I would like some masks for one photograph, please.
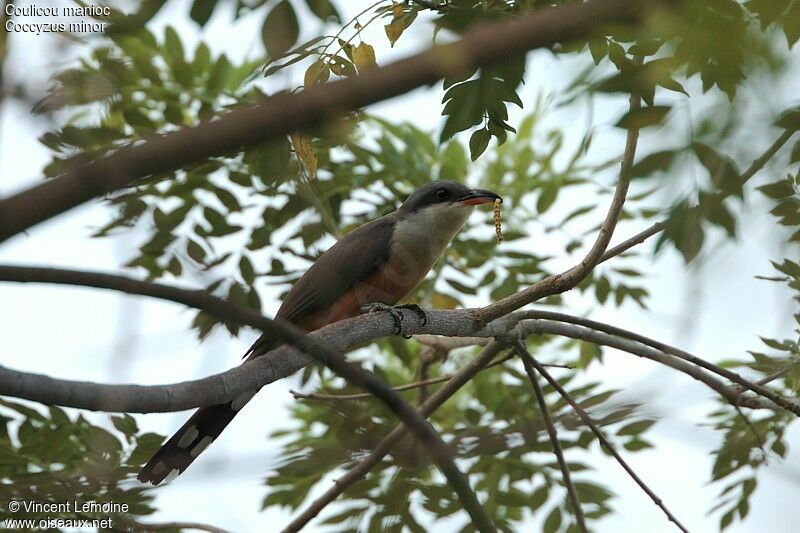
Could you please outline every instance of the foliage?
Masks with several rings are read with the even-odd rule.
[[[777,137],[800,130],[800,107],[788,108],[760,132],[767,141],[743,151],[740,136],[752,129],[739,98],[750,76],[780,77],[800,36],[800,0],[698,1],[658,14],[637,27],[599,28],[590,38],[556,45],[551,52],[586,68],[554,99],[524,102],[517,91],[544,74],[527,70],[524,57],[476,70],[454,68],[444,80],[441,129],[435,133],[356,111],[314,129],[152,176],[107,200],[115,215],[94,234],[99,237],[136,230],[145,237],[125,265],[151,279],[178,278],[204,283],[206,291],[260,310],[263,291],[274,286],[283,290],[339,236],[363,222],[392,210],[411,189],[434,178],[464,181],[502,192],[506,245],[496,246],[488,213],[474,217],[411,299],[438,308],[454,308],[506,297],[557,271],[562,262],[579,258],[604,213],[622,150],[593,149],[603,126],[668,135],[682,108],[704,97],[712,101],[688,134],[637,158],[629,173],[634,185],[622,214],[623,227],[667,221],[655,251],[676,250],[687,263],[702,258],[710,243],[737,238],[745,209],[765,200],[790,244],[800,242],[800,140],[793,147],[779,179],[762,180],[747,165]],[[394,46],[412,26],[436,33],[463,34],[481,23],[514,16],[552,2],[453,0],[436,13],[415,2],[378,1],[348,22],[330,0],[193,1],[187,15],[201,27],[233,5],[235,18],[254,12],[260,15],[264,55],[240,62],[215,53],[202,41],[191,51],[172,26],[155,35],[150,22],[165,2],[143,2],[137,14],[116,17],[110,32],[78,64],[58,74],[39,110],[64,110],[64,124],[40,139],[54,154],[44,173],[54,178],[78,164],[154,135],[195,124],[264,98],[278,73],[291,73],[304,82],[295,91],[356,75],[383,63],[386,46]],[[432,417],[465,466],[494,520],[507,531],[536,513],[547,531],[574,530],[560,475],[527,382],[518,365],[509,363],[483,372]],[[152,513],[150,493],[124,482],[160,441],[152,434],[140,434],[130,417],[115,418],[116,434],[52,408],[48,414],[5,402],[20,425],[15,434],[6,418],[2,467],[15,497],[55,498],[64,492],[131,502],[134,516]],[[264,506],[300,507],[313,487],[329,482],[325,474],[349,466],[393,427],[396,419],[373,399],[363,401],[301,402],[292,407],[290,427],[272,436],[283,441],[282,461],[268,477]],[[422,530],[432,520],[450,517],[461,507],[414,442],[409,439],[346,493],[347,501],[324,518],[333,529]],[[772,456],[785,456],[784,432],[793,418],[779,411],[747,421],[732,406],[723,405],[710,416],[721,437],[711,480],[725,485],[720,496],[721,528],[747,516],[759,469]],[[530,343],[533,354],[573,365],[560,379],[622,447],[633,453],[651,446],[645,435],[653,423],[615,393],[583,378],[585,368],[602,362],[602,350],[588,343],[545,338]],[[552,390],[545,389],[588,518],[594,521],[610,512],[613,495],[575,455],[594,446],[594,439]],[[579,285],[581,310],[631,304],[647,307],[648,279],[631,251],[612,264],[600,266]],[[751,352],[752,360],[729,361],[757,379],[787,369],[772,385],[792,397],[800,388],[799,340],[763,339],[770,353]],[[577,111],[596,101],[620,101],[631,93],[641,94],[645,105],[599,125],[590,123],[577,144],[547,121],[551,114]],[[419,349],[415,344],[386,338],[361,354],[378,374],[394,385],[419,378]],[[330,373],[309,366],[302,380],[333,394],[353,392]],[[800,292],[800,265],[782,257],[774,262],[779,281]],[[529,236],[556,241],[564,250],[557,259],[530,251]],[[219,324],[200,312],[192,324],[202,340]],[[367,43],[364,27],[382,25],[386,41]],[[436,376],[458,367],[468,353],[431,368]],[[300,43],[309,34],[307,13],[313,14],[315,36]],[[701,176],[686,187],[677,174]],[[538,303],[559,306],[563,299],[555,295]],[[509,115],[516,107],[526,107],[523,119]]]
[[[112,417],[114,432],[90,423],[82,414],[72,418],[62,409],[52,406],[45,410],[6,400],[0,400],[0,475],[4,480],[1,491],[3,501],[58,503],[70,502],[70,509],[47,513],[48,518],[99,520],[110,518],[120,527],[124,527],[133,518],[154,513],[152,490],[142,486],[132,486],[128,480],[161,444],[163,437],[152,433],[140,433],[135,420],[128,415]],[[86,503],[127,505],[127,513],[101,512],[92,507],[87,511],[74,512],[74,502]],[[42,519],[41,514],[27,510],[23,506],[18,512],[9,512],[4,502],[0,518],[29,519]]]
[[[560,474],[539,412],[530,408],[536,401],[521,365],[515,362],[482,372],[431,418],[448,443],[469,466],[468,472],[492,519],[504,530],[516,530],[515,524],[533,513],[544,513],[548,531],[569,527],[571,521]],[[311,487],[331,472],[351,466],[395,426],[397,420],[374,398],[364,400],[297,403],[292,410],[297,425],[271,435],[286,441],[282,462],[266,480],[270,489],[263,506],[282,505],[297,509]],[[407,437],[394,449],[390,460],[384,460],[363,480],[350,487],[345,494],[352,506],[328,516],[324,524],[361,530],[407,529],[422,530],[421,517],[447,518],[460,509],[450,490],[417,443]],[[651,446],[641,436],[654,422],[636,416],[637,405],[622,403],[613,391],[601,391],[598,383],[578,384],[573,373],[568,373],[560,381],[583,407],[587,408],[618,444],[633,452]],[[553,388],[544,388],[554,418],[560,426],[561,444],[568,456],[577,450],[596,447],[594,435],[584,426]],[[611,491],[589,478],[592,467],[579,461],[570,461],[570,471],[579,472],[576,483],[581,502],[589,519],[597,519],[611,512]],[[392,384],[414,381],[419,354],[412,351],[404,360],[392,359],[373,369]],[[325,392],[346,393],[355,392],[325,371],[320,386]],[[572,342],[574,350],[559,348],[560,362],[580,364],[584,349]],[[440,369],[459,368],[471,353],[463,353]],[[553,338],[533,345],[537,351],[558,344]],[[408,510],[408,502],[421,501],[421,509]],[[573,357],[563,358],[572,351]]]

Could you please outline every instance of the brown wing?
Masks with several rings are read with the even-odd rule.
[[[387,215],[359,227],[346,235],[320,256],[296,282],[285,298],[275,318],[287,321],[309,330],[316,329],[313,318],[327,312],[352,288],[375,272],[388,261],[392,235],[395,223],[394,217]],[[278,345],[265,334],[258,338],[244,356],[253,357],[263,354]]]

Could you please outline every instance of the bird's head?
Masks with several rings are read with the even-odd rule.
[[[492,203],[501,197],[494,192],[482,189],[474,189],[453,181],[433,181],[420,187],[410,195],[398,210],[401,220],[413,222],[421,236],[428,232],[445,232],[449,238],[464,225],[476,205]]]
[[[491,203],[502,198],[494,192],[482,189],[472,189],[460,183],[449,181],[433,181],[420,187],[409,196],[400,208],[401,213],[407,216],[432,207],[442,210],[469,208],[482,204]]]

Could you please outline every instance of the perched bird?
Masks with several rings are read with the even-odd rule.
[[[492,203],[501,197],[491,191],[469,188],[453,181],[432,181],[415,190],[397,210],[361,226],[346,235],[319,257],[291,288],[275,316],[310,332],[334,322],[360,314],[365,306],[372,304],[394,305],[411,292],[426,276],[449,243],[466,222],[476,205]],[[209,444],[215,440],[252,396],[246,395],[231,402],[198,409],[189,419],[156,453],[142,469],[138,476],[139,481],[157,484],[166,479],[170,480],[185,470]],[[247,360],[261,356],[281,344],[263,333],[244,355]]]

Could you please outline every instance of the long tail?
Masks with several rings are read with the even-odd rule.
[[[224,404],[219,404],[198,409],[176,433],[160,448],[142,469],[137,477],[142,482],[149,482],[156,485],[165,480],[170,481],[185,471],[194,460],[217,438],[241,409],[246,401],[242,402],[237,401],[235,406],[231,402]]]

